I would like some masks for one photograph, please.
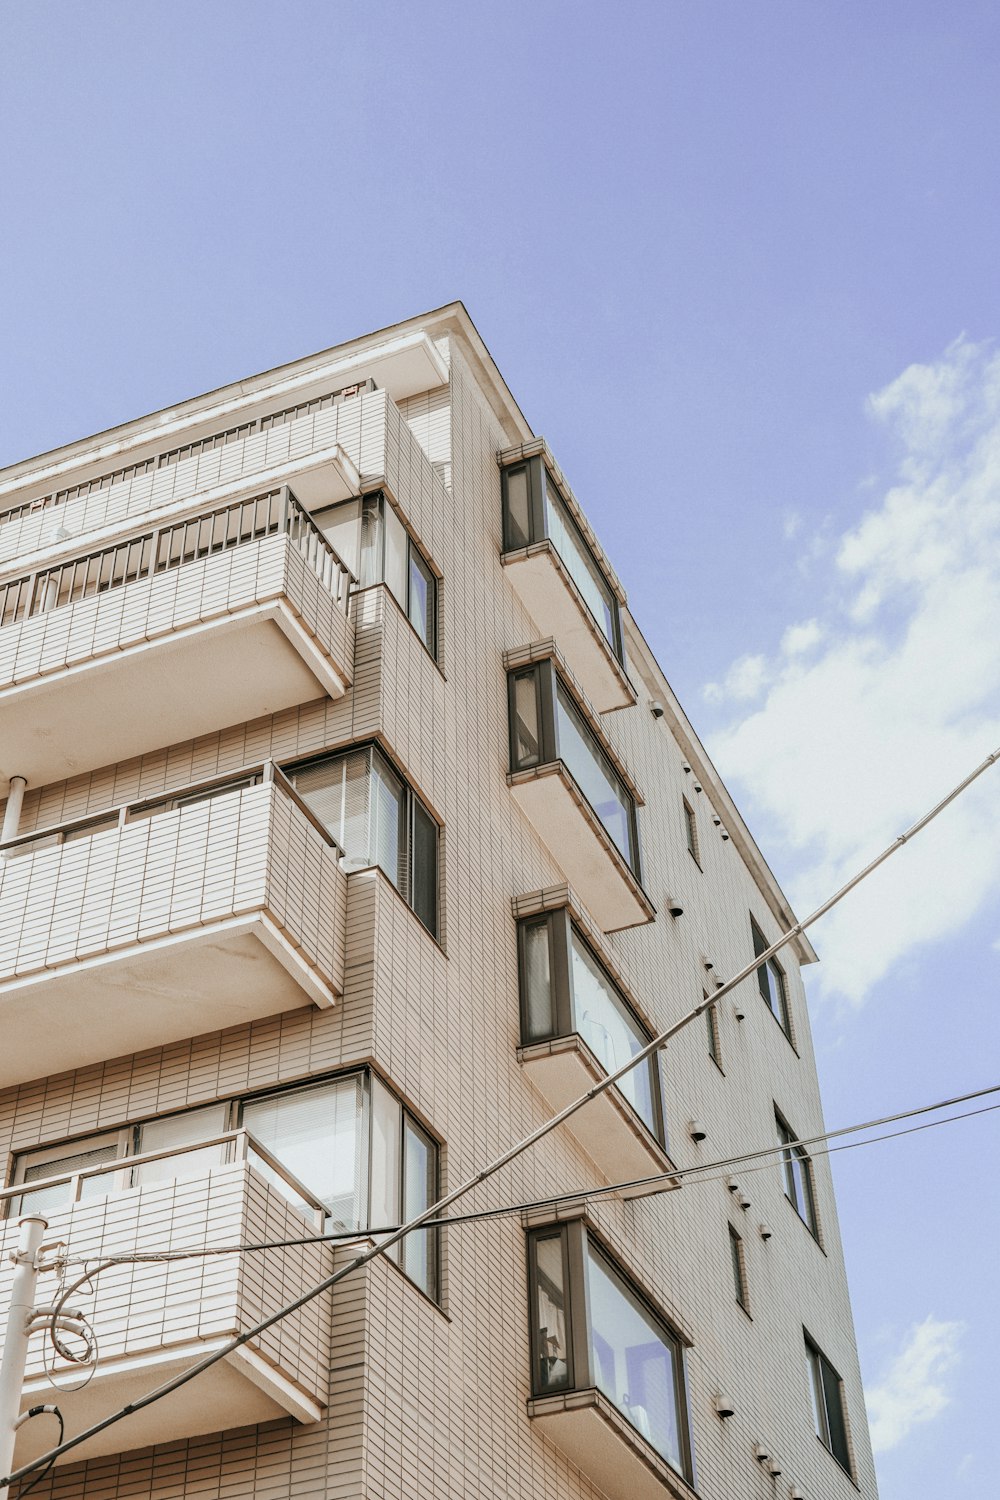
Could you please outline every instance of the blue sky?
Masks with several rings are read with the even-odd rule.
[[[536,430],[545,434],[630,590],[632,607],[798,908],[804,911],[1000,741],[1000,393],[996,94],[1000,15],[988,0],[773,0],[463,4],[308,3],[37,3],[0,11],[0,462],[7,462],[461,296]],[[834,1158],[863,1365],[874,1404],[883,1500],[931,1492],[981,1494],[993,1471],[996,1197],[980,1164],[996,1143],[995,1115]],[[809,978],[828,1122],[835,1126],[997,1081],[999,772],[814,935],[825,964]]]

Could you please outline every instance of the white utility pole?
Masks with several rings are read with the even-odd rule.
[[[39,1250],[49,1222],[40,1216],[24,1216],[19,1223],[20,1237],[17,1251],[12,1256],[15,1266],[5,1342],[0,1363],[0,1476],[11,1474],[17,1425],[23,1388],[29,1337],[29,1324],[35,1308]],[[0,1488],[0,1500],[8,1500],[9,1486]]]

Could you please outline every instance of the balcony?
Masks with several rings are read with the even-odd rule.
[[[246,1254],[115,1265],[96,1273],[90,1287],[73,1294],[71,1305],[85,1314],[99,1341],[100,1358],[93,1380],[82,1390],[63,1390],[80,1382],[80,1369],[55,1357],[60,1390],[56,1399],[44,1372],[43,1355],[51,1366],[54,1354],[41,1330],[31,1340],[22,1407],[57,1399],[71,1435],[200,1360],[330,1274],[334,1258],[330,1245],[313,1244]],[[48,1242],[64,1240],[82,1257],[170,1252],[303,1237],[323,1225],[323,1206],[245,1131],[233,1131],[180,1153],[158,1152],[103,1164],[75,1176],[47,1179],[46,1189],[64,1185],[67,1206],[45,1212]],[[188,1385],[117,1424],[64,1456],[67,1462],[290,1416],[301,1422],[318,1421],[326,1405],[332,1331],[331,1293],[324,1293],[232,1353]],[[1,1227],[0,1316],[9,1307],[12,1270],[6,1253],[16,1245],[20,1188],[0,1191],[0,1203],[11,1215]],[[25,1464],[52,1445],[55,1423],[39,1418],[20,1427],[14,1463]],[[51,1301],[56,1283],[50,1273],[39,1280],[40,1302]]]
[[[507,778],[512,795],[602,931],[611,932],[650,922],[656,911],[641,885],[636,811],[639,800],[636,788],[557,667],[554,643],[548,642],[521,652],[507,652],[510,729],[511,770]]]
[[[353,630],[346,611],[351,574],[286,486],[156,530],[149,530],[35,573],[0,584],[0,711],[4,726],[0,777],[21,775],[37,786],[319,698],[343,696],[353,674]]]
[[[542,439],[530,444],[501,454],[503,506],[503,568],[526,610],[539,628],[540,635],[553,637],[584,691],[598,712],[609,712],[636,704],[636,693],[625,671],[621,615],[625,595],[568,487],[554,476],[554,464]]]
[[[244,785],[204,783],[166,801],[137,803],[11,841],[0,866],[0,1087],[311,1004],[330,1006],[343,991],[346,885],[336,842],[271,764],[243,771]]]

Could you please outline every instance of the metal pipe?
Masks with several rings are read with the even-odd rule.
[[[9,789],[0,837],[0,844],[4,844],[17,837],[19,828],[24,794],[27,784],[25,776],[15,775],[10,777]]]
[[[29,1323],[34,1308],[38,1270],[37,1257],[49,1221],[39,1216],[26,1216],[20,1220],[20,1236],[18,1249],[14,1256],[15,1270],[12,1286],[6,1335],[0,1366],[0,1475],[9,1474],[12,1466],[18,1417],[22,1395],[29,1337]],[[0,1490],[0,1500],[8,1500],[9,1487],[5,1484]]]

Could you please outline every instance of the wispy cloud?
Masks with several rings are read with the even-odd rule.
[[[911,1329],[900,1351],[892,1361],[880,1383],[868,1392],[867,1401],[873,1450],[877,1453],[889,1451],[903,1441],[913,1427],[936,1417],[952,1400],[946,1378],[959,1361],[959,1343],[965,1326],[961,1323],[941,1321],[930,1316]]]
[[[834,548],[830,601],[819,617],[789,625],[776,653],[743,655],[706,696],[733,705],[734,719],[711,745],[721,769],[745,794],[756,821],[792,868],[791,895],[801,907],[828,893],[1000,742],[1000,353],[959,339],[934,365],[914,365],[869,401],[869,410],[901,452],[892,485]],[[917,945],[956,932],[1000,883],[1000,839],[988,831],[1000,788],[987,778],[929,831],[824,922],[821,935],[823,987],[858,1003],[893,964]],[[948,899],[942,899],[941,868],[948,870]]]

